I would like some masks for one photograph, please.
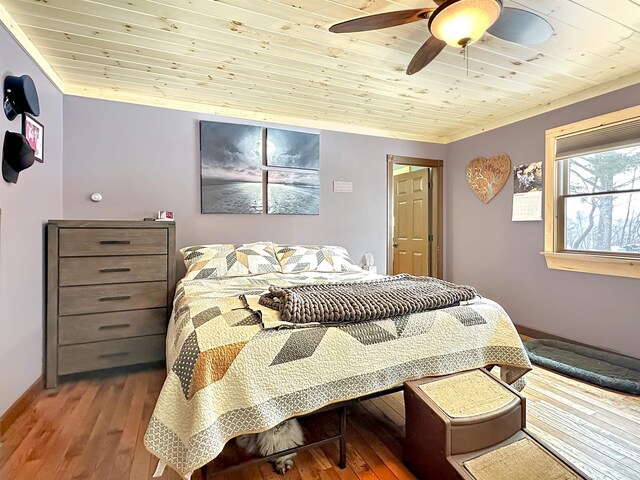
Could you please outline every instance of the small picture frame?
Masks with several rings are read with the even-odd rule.
[[[174,219],[174,215],[172,211],[158,211],[156,220],[161,221],[173,221]]]
[[[44,161],[44,126],[35,119],[31,114],[23,113],[22,132],[27,141],[34,151],[36,161],[43,163]]]

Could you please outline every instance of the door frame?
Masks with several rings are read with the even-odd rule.
[[[436,229],[433,233],[436,246],[435,278],[443,278],[443,213],[444,161],[440,160],[428,159],[388,154],[387,159],[387,271],[388,276],[393,274],[393,220],[394,198],[393,164],[399,164],[413,166],[420,166],[432,168],[433,175],[436,185],[435,193],[437,202],[437,208],[435,212],[431,212],[436,218]]]

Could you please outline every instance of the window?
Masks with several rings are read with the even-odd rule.
[[[640,278],[640,106],[546,131],[545,187],[545,257],[549,268]]]

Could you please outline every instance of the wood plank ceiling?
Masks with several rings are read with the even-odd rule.
[[[195,110],[349,131],[357,131],[393,137],[444,142],[520,114],[623,77],[632,78],[640,71],[640,0],[507,0],[504,5],[527,9],[544,15],[556,31],[548,42],[535,46],[516,45],[487,35],[469,50],[468,73],[461,52],[448,46],[432,65],[412,77],[404,74],[407,63],[428,35],[426,22],[371,32],[341,35],[326,31],[335,22],[371,13],[435,5],[426,0],[2,0],[4,7],[65,83],[65,93],[173,106],[193,105]]]

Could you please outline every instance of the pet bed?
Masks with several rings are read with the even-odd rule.
[[[625,393],[640,394],[640,360],[610,352],[585,346],[555,340],[543,339],[528,340],[524,343],[532,363],[593,384]]]

